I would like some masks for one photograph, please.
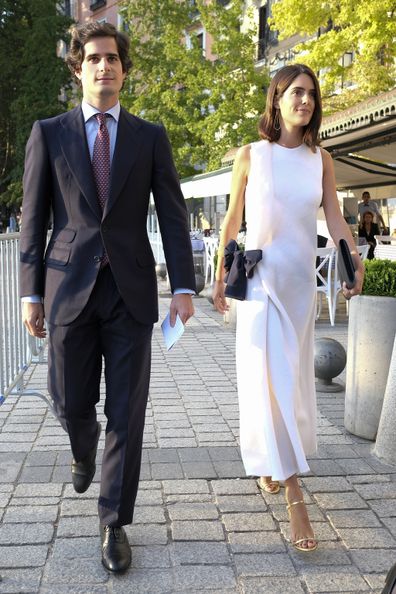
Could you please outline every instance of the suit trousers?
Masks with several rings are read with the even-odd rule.
[[[78,462],[85,458],[95,444],[97,427],[96,406],[100,398],[100,386],[103,358],[106,393],[104,411],[107,419],[105,445],[103,455],[98,511],[101,525],[119,526],[131,523],[139,479],[144,425],[150,377],[152,325],[141,324],[132,317],[122,300],[111,272],[110,266],[106,266],[100,272],[87,304],[75,321],[66,326],[48,324],[49,338],[49,362],[48,385],[56,413],[63,427],[69,435],[73,457]]]

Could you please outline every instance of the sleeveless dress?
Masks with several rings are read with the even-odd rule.
[[[293,149],[263,140],[251,145],[249,178],[245,194],[245,209],[247,226],[246,249],[262,249],[263,258],[255,268],[253,278],[249,279],[246,300],[237,304],[236,358],[240,419],[240,441],[243,462],[247,475],[272,476],[273,480],[284,480],[294,474],[309,471],[306,456],[316,451],[316,400],[313,353],[316,291],[315,268],[317,238],[316,219],[322,196],[322,160],[319,147],[315,154],[305,144]]]

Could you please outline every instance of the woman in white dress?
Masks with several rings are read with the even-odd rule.
[[[224,313],[228,308],[224,293],[224,246],[239,233],[244,207],[247,225],[245,250],[262,249],[262,259],[255,267],[253,276],[248,282],[246,300],[238,302],[236,352],[240,422],[240,436],[242,457],[247,474],[258,476],[258,486],[265,492],[278,493],[280,481],[284,481],[290,522],[291,543],[300,551],[313,551],[317,545],[296,475],[309,471],[306,456],[316,452],[316,407],[313,351],[316,289],[315,268],[317,234],[316,223],[318,207],[323,205],[329,230],[336,246],[342,237],[348,242],[356,269],[356,283],[354,289],[342,289],[346,298],[360,293],[363,280],[363,267],[351,234],[339,208],[332,160],[329,153],[319,147],[318,133],[321,121],[321,100],[318,82],[312,70],[300,63],[281,68],[275,75],[268,90],[266,110],[260,121],[259,130],[262,140],[239,148],[235,159],[229,207],[222,228],[213,298],[217,311]]]

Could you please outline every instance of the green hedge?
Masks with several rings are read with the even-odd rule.
[[[365,270],[365,274],[362,292],[362,295],[366,295],[385,296],[396,297],[396,261],[373,259],[373,260],[364,260]]]

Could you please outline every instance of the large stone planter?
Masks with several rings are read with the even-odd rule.
[[[381,413],[396,329],[396,297],[357,296],[350,301],[349,316],[346,382],[345,407],[345,426],[348,431],[355,435],[371,440],[375,439],[377,432]]]
[[[383,404],[374,452],[378,457],[391,464],[396,464],[396,374],[396,335],[395,337],[393,350]]]
[[[167,272],[167,268],[165,263],[157,263],[155,267],[157,277],[163,280],[166,278]]]

